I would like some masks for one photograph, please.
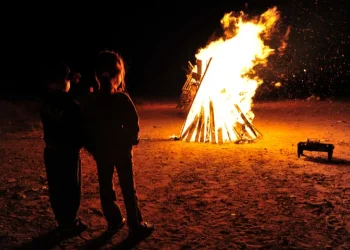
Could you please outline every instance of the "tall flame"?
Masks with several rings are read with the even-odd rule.
[[[200,49],[195,57],[202,62],[203,68],[205,68],[199,88],[194,99],[186,120],[182,129],[180,137],[185,138],[189,141],[200,141],[216,143],[221,142],[236,141],[244,139],[256,139],[259,135],[252,124],[254,114],[251,109],[252,105],[252,99],[258,86],[263,82],[260,78],[254,75],[254,66],[259,65],[265,65],[269,56],[275,51],[263,42],[268,40],[271,33],[280,16],[276,7],[268,10],[258,18],[248,20],[242,11],[237,17],[231,13],[225,14],[221,21],[222,26],[225,32],[225,37],[220,38],[212,42],[204,48]],[[193,71],[197,71],[197,67],[193,67]]]

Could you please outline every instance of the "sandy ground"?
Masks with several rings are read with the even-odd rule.
[[[141,121],[141,141],[134,151],[136,183],[143,215],[146,220],[155,224],[155,231],[150,237],[134,245],[134,249],[350,249],[350,103],[322,101],[284,101],[254,104],[255,117],[254,124],[263,134],[263,138],[251,144],[227,144],[219,145],[170,141],[169,136],[179,133],[187,114],[175,108],[176,103],[163,102],[138,104]],[[29,105],[19,106],[2,102],[0,156],[0,249],[7,249],[14,246],[33,246],[31,241],[41,242],[43,235],[55,227],[55,223],[49,203],[46,179],[42,156],[44,144],[36,116],[25,110]],[[107,226],[100,207],[95,163],[87,153],[83,151],[83,196],[80,215],[89,225],[89,229],[79,236],[64,240],[56,245],[52,244],[52,249],[120,249],[126,246],[127,226],[111,238],[106,238],[103,233]],[[335,145],[333,161],[327,162],[327,153],[305,151],[305,156],[297,157],[297,143],[307,138],[318,138]],[[118,198],[124,213],[122,196],[117,185]]]

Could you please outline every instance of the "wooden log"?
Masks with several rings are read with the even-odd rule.
[[[197,127],[196,131],[194,132],[196,133],[195,138],[195,142],[199,142],[200,134],[203,133],[202,128],[202,127],[204,123],[204,110],[203,106],[201,106],[199,116]]]
[[[193,135],[197,127],[198,122],[199,118],[198,114],[197,116],[196,114],[196,118],[191,125],[191,127],[185,140],[186,142],[190,142]]]
[[[237,128],[233,127],[233,130],[238,140],[242,139],[242,135],[240,134],[239,133],[236,129]]]
[[[211,57],[208,62],[206,66],[205,70],[201,79],[199,85],[200,86],[207,72],[209,67],[212,60],[212,57]]]
[[[205,132],[204,127],[205,129],[205,111],[203,106],[200,108],[202,109],[201,112],[203,116],[202,123],[200,129],[200,136],[199,140],[200,142],[204,142],[204,138]]]
[[[188,65],[190,70],[192,71],[193,67],[194,68],[193,64],[189,61],[188,60]]]
[[[230,141],[232,141],[229,130],[226,123],[225,122],[225,127],[227,134],[229,142]]]
[[[201,129],[200,132],[201,130],[200,135],[199,142],[205,142],[204,137],[205,133],[204,126],[205,128],[205,124],[203,121]]]
[[[249,121],[243,113],[240,108],[237,104],[234,104],[235,107],[239,113],[241,117],[245,123],[246,126],[248,126],[256,137],[262,136],[262,135]]]
[[[197,73],[198,75],[202,75],[202,60],[197,59],[196,63],[197,67]]]
[[[200,81],[202,77],[202,76],[195,72],[192,72],[192,78],[196,80],[196,82]]]
[[[188,135],[191,130],[193,130],[193,129],[196,125],[198,121],[198,116],[197,114],[191,123],[184,132],[180,134],[180,139],[185,139]]]
[[[217,131],[218,135],[218,143],[221,144],[223,143],[223,132],[221,127],[219,128],[218,129],[218,133]]]
[[[206,125],[205,141],[205,142],[209,142],[210,140],[210,116],[208,116],[205,123]]]
[[[205,140],[204,136],[206,131],[205,130],[205,111],[203,106],[202,105],[203,112],[202,110],[203,114],[203,118],[202,122],[203,120],[200,130],[200,135],[199,142],[204,142]]]
[[[209,105],[210,122],[210,133],[211,143],[216,143],[216,130],[215,128],[214,109],[212,100],[210,100]]]

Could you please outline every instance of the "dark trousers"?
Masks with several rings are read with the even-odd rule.
[[[95,158],[97,164],[99,181],[101,205],[105,217],[108,223],[117,223],[121,221],[122,217],[120,209],[116,201],[116,195],[113,182],[113,177],[114,169],[116,169],[118,176],[121,189],[127,214],[127,222],[129,227],[137,227],[142,220],[143,221],[138,203],[138,197],[137,197],[134,179],[132,155],[132,151],[128,151],[124,153],[118,152],[118,156],[112,158],[117,160],[109,159],[106,157],[99,157]]]
[[[81,167],[80,152],[59,151],[46,147],[44,151],[44,158],[47,176],[50,199],[51,204],[57,223],[60,225],[72,222],[76,219],[77,213],[80,205],[81,195]]]

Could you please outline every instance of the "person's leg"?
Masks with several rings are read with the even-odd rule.
[[[68,221],[73,221],[76,219],[78,211],[80,206],[81,198],[81,161],[79,152],[73,152],[68,154],[64,157],[61,158],[65,158],[66,162],[65,166],[67,174],[65,178],[65,186],[64,190],[67,190],[65,205],[66,205],[66,217]]]
[[[123,220],[120,209],[116,201],[116,196],[114,188],[113,179],[114,168],[114,164],[105,162],[102,160],[96,160],[98,172],[98,177],[100,189],[100,197],[102,209],[105,217],[109,225],[117,224],[122,222]]]
[[[124,199],[127,215],[127,219],[129,227],[134,227],[139,225],[143,220],[138,203],[138,199],[135,186],[134,177],[133,166],[132,155],[132,151],[129,151],[120,156],[120,159],[116,167],[119,179],[121,189]]]
[[[152,233],[154,229],[154,226],[144,221],[143,220],[138,203],[138,198],[136,192],[135,184],[134,179],[133,165],[132,156],[132,149],[130,151],[120,155],[120,160],[118,161],[117,170],[120,184],[124,199],[124,201],[127,213],[127,218],[129,229],[129,236],[132,237],[140,238],[146,237]]]
[[[66,165],[65,156],[58,151],[49,148],[45,148],[44,153],[44,158],[47,176],[48,185],[51,205],[56,220],[58,224],[66,224],[74,220],[75,216],[70,211],[72,210],[71,207],[72,198],[71,194],[72,182],[70,177],[71,173]]]
[[[85,224],[77,220],[77,213],[80,205],[81,193],[81,175],[80,154],[75,152],[71,153],[57,151],[49,148],[45,148],[44,153],[44,157],[48,183],[51,206],[58,224],[59,228],[70,231],[84,231],[87,227]]]
[[[50,199],[51,207],[55,216],[56,221],[59,223],[64,219],[64,215],[63,208],[61,201],[61,193],[60,186],[62,185],[62,181],[61,177],[63,177],[61,167],[59,161],[60,157],[57,152],[49,148],[44,148],[44,159],[45,165],[48,184],[49,195]]]

